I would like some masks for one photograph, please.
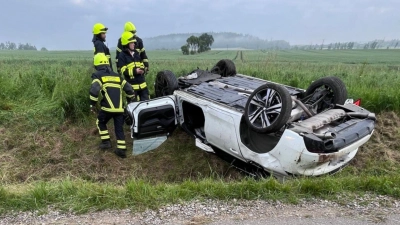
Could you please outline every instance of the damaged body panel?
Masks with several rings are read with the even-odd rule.
[[[341,80],[335,77],[325,77],[313,82],[307,90],[292,87],[240,74],[225,76],[228,70],[230,74],[234,71],[230,68],[219,69],[220,74],[200,69],[179,78],[171,76],[172,72],[159,72],[156,80],[167,80],[167,83],[155,83],[156,93],[162,93],[166,89],[174,89],[173,93],[166,94],[147,101],[130,103],[127,108],[128,114],[132,119],[131,130],[134,141],[133,154],[140,154],[154,149],[169,137],[178,125],[194,139],[194,143],[200,149],[211,154],[215,154],[242,171],[252,175],[269,174],[280,178],[292,175],[317,176],[337,171],[347,165],[355,156],[360,147],[369,140],[373,133],[376,119],[374,114],[358,105],[354,105],[352,100],[347,99],[347,92]],[[232,65],[225,61],[226,65]]]

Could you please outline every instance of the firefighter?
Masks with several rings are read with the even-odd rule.
[[[143,42],[143,40],[136,35],[136,29],[135,25],[131,22],[126,22],[124,28],[124,32],[131,32],[134,36],[136,40],[135,49],[139,54],[142,62],[143,62],[145,68],[145,72],[149,71],[149,63],[148,58],[146,54]],[[122,49],[121,39],[119,39],[118,42],[116,50],[116,61],[118,61],[118,56]],[[117,69],[119,73],[120,69],[120,67],[119,69],[117,65]]]
[[[114,123],[115,133],[117,141],[117,147],[114,152],[118,156],[122,158],[126,158],[126,145],[123,127],[124,119],[124,110],[122,102],[122,91],[125,91],[128,102],[134,97],[134,92],[131,85],[118,74],[112,71],[109,65],[109,61],[107,57],[104,53],[97,53],[94,58],[94,65],[97,71],[92,75],[94,79],[93,79],[89,93],[90,93],[90,108],[92,112],[97,114],[97,118],[96,122],[99,132],[101,140],[100,149],[108,149],[112,147],[109,133],[107,128],[107,124],[112,117]],[[97,113],[97,108],[96,106],[100,90],[103,97],[100,103],[100,109]]]
[[[96,55],[98,53],[103,53],[107,56],[111,70],[113,70],[113,69],[110,52],[109,49],[104,43],[106,40],[106,35],[108,28],[104,26],[104,25],[100,23],[96,23],[93,27],[93,37],[92,41],[94,45],[94,55]]]
[[[124,32],[121,36],[121,42],[122,50],[118,57],[117,67],[120,67],[120,72],[125,78],[132,86],[134,90],[135,95],[138,99],[137,100],[143,101],[149,99],[149,94],[147,86],[145,79],[145,69],[143,62],[142,63],[138,53],[135,49],[135,45],[137,42],[134,36],[131,32]]]

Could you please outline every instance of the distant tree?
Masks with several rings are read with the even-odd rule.
[[[394,48],[398,48],[397,47],[399,43],[398,41],[397,41],[394,47]]]
[[[376,41],[375,41],[371,44],[370,48],[373,49],[375,49],[377,46],[378,42]]]
[[[194,54],[203,52],[211,50],[211,45],[213,44],[214,40],[213,36],[206,33],[204,33],[197,37],[193,35],[186,39],[186,45],[181,46],[182,53],[185,54]]]
[[[331,50],[332,48],[332,43],[328,45],[328,50]]]
[[[185,46],[184,44],[181,48],[183,55],[189,55],[189,46],[187,43]]]
[[[42,47],[40,51],[49,51],[44,47]]]
[[[7,50],[16,50],[17,48],[16,44],[9,41],[8,40],[5,44]]]
[[[368,43],[366,44],[365,44],[363,49],[369,49],[369,43]]]
[[[199,53],[211,50],[211,45],[213,44],[214,40],[213,36],[211,35],[206,34],[208,33],[204,33],[198,37],[198,51]]]
[[[18,48],[16,49],[20,50],[24,50],[25,47],[24,44],[19,43],[18,46]]]
[[[199,41],[198,37],[197,37],[193,35],[191,36],[187,39],[187,43],[190,47],[191,51],[196,52],[197,50],[198,43]]]
[[[35,50],[35,51],[37,50],[36,46],[32,45],[28,43],[24,44],[20,43],[18,43],[18,45],[12,42],[8,41],[4,42],[6,43],[0,43],[0,50]]]
[[[355,43],[353,42],[349,42],[347,45],[347,49],[351,49],[349,50],[353,49]]]

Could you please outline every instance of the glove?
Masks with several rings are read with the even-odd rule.
[[[97,115],[98,111],[96,107],[97,106],[90,105],[90,110],[92,113]]]
[[[127,105],[128,103],[129,105],[130,101],[131,103],[133,98],[126,97]]]

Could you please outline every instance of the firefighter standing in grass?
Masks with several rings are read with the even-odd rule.
[[[110,52],[109,49],[104,43],[106,40],[106,35],[108,28],[104,26],[104,25],[100,23],[96,23],[93,27],[93,37],[92,41],[94,45],[94,55],[96,55],[98,53],[104,53],[108,59],[111,70],[113,70],[113,69]]]
[[[120,68],[120,74],[124,76],[127,81],[131,84],[134,90],[136,96],[140,101],[149,100],[149,93],[145,79],[145,67],[138,53],[135,49],[136,40],[132,32],[124,32],[121,36],[121,40],[122,50],[118,57],[117,67]]]
[[[101,140],[100,149],[107,149],[112,147],[108,130],[107,124],[111,118],[114,121],[115,133],[117,140],[117,147],[114,153],[121,158],[126,158],[126,143],[123,129],[124,117],[124,111],[122,97],[122,92],[125,91],[128,102],[133,98],[134,92],[131,85],[118,74],[111,70],[107,56],[103,53],[97,53],[94,58],[94,65],[97,71],[92,75],[93,79],[90,90],[90,107],[92,112],[97,113],[96,105],[98,101],[99,92],[101,91],[103,97],[100,103],[101,108],[98,113],[98,117],[96,122],[99,132]]]
[[[143,40],[136,35],[136,29],[135,25],[131,22],[126,22],[124,28],[124,32],[131,32],[136,40],[135,46],[135,50],[138,52],[141,59],[141,62],[143,62],[145,69],[145,71],[146,73],[149,69],[149,63],[148,58],[146,54],[143,42]],[[118,56],[122,51],[123,49],[121,41],[121,37],[118,41],[117,47],[116,50],[116,62],[118,62]],[[118,72],[120,72],[120,68],[117,67]]]

